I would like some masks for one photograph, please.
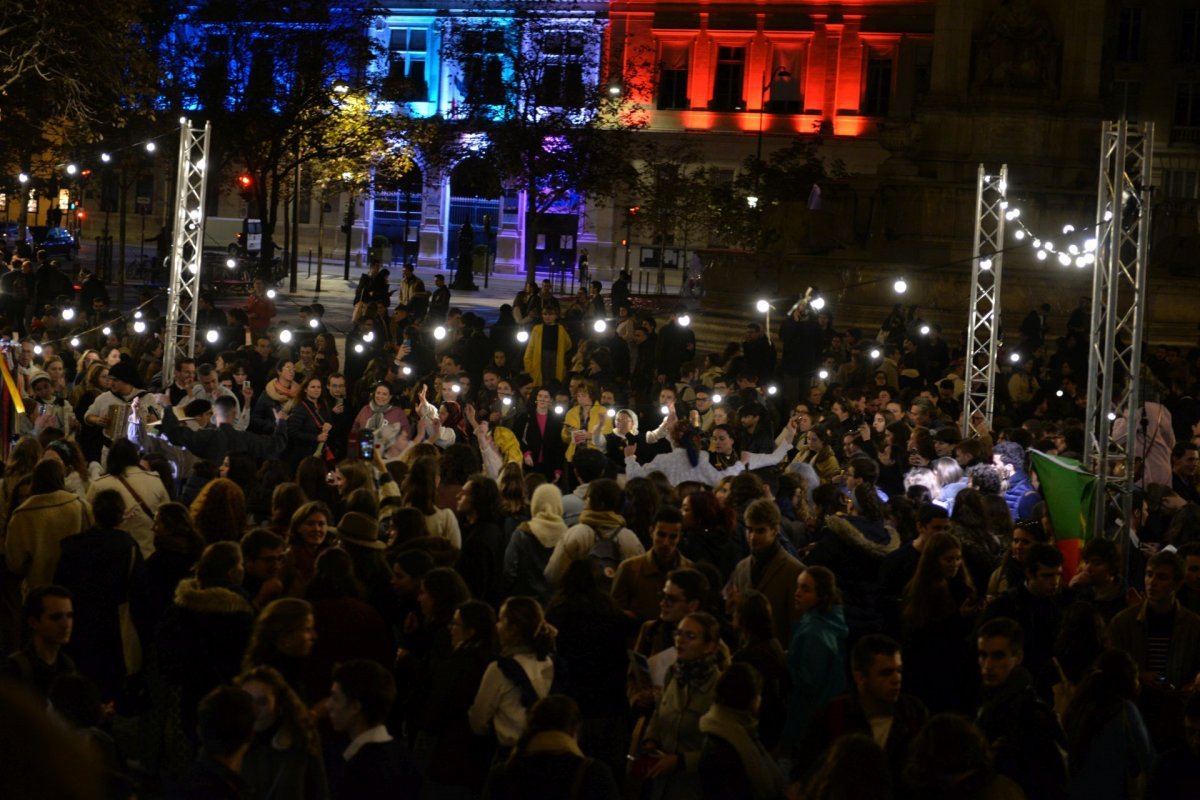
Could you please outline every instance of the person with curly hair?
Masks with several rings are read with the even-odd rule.
[[[246,527],[246,501],[244,492],[238,484],[228,478],[218,478],[205,485],[191,505],[191,514],[197,531],[210,543],[218,541],[240,541]]]
[[[316,641],[316,628],[313,607],[307,600],[289,597],[272,601],[258,614],[242,662],[242,671],[264,666],[274,667],[286,680],[288,685],[307,704],[316,698],[309,697],[308,687],[304,679],[306,663]]]
[[[233,682],[251,697],[254,709],[254,739],[244,757],[240,775],[249,787],[251,797],[296,798],[300,800],[322,800],[329,796],[319,736],[307,709],[278,670],[268,666],[260,666],[243,672]]]

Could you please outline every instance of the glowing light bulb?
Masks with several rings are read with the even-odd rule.
[[[712,400],[714,404],[720,404],[722,401],[722,396],[718,393],[712,395]]]
[[[1104,213],[1104,221],[1110,221],[1113,217],[1113,212],[1110,210],[1106,210]]]
[[[146,151],[151,153],[155,152],[157,146],[155,142],[151,141],[145,144]]]
[[[320,320],[314,317],[310,319],[308,324],[311,329],[317,329],[320,325]],[[373,332],[370,332],[366,335],[364,335],[364,340],[369,341],[371,339],[367,339],[367,335],[374,336]]]
[[[761,299],[756,302],[756,310],[760,313],[766,314],[769,311],[770,305],[767,300]]]
[[[28,182],[29,178],[28,174],[21,172],[18,176],[19,183],[24,184]]]
[[[81,343],[77,337],[73,337],[70,341],[71,348],[78,348]]]
[[[34,346],[33,350],[36,355],[41,355],[43,352],[43,348],[40,344]]]
[[[908,287],[906,281],[902,278],[896,280],[893,285],[894,291],[898,294],[902,294],[906,292]]]
[[[554,408],[554,413],[557,415],[562,415],[564,412],[564,407],[561,405],[556,405]]]
[[[1068,254],[1064,253],[1059,253],[1058,258],[1059,262],[1064,266],[1069,266],[1071,263],[1071,258]]]
[[[286,344],[290,343],[293,337],[292,332],[288,329],[284,329],[280,331],[279,336],[281,343]]]
[[[142,319],[143,317],[143,312],[140,310],[138,310],[134,312],[134,319]]]
[[[112,330],[110,326],[106,326],[102,328],[102,333],[105,337],[112,335]]]
[[[608,408],[606,412],[606,416],[610,418],[615,418],[616,414],[616,410],[612,408]]]
[[[1116,413],[1110,411],[1107,415],[1107,419],[1110,421],[1114,421],[1118,418],[1117,417]]]
[[[274,299],[277,297],[277,293],[275,289],[267,289],[266,296],[270,299]]]
[[[1021,357],[1018,352],[1014,352],[1010,354],[1009,358],[1011,362],[1016,363],[1020,361]]]
[[[364,347],[361,342],[354,345],[354,351],[357,353],[364,353]]]
[[[1024,230],[1019,229],[1014,232],[1014,238],[1018,241],[1024,240],[1026,235]]]
[[[408,376],[412,374],[412,367],[405,365],[401,371],[403,375]]]
[[[134,332],[139,334],[143,333],[146,329],[146,325],[144,321],[139,320],[134,322],[133,327]]]
[[[522,330],[516,334],[517,341],[521,343],[526,343],[529,339],[529,332]]]
[[[111,160],[111,155],[106,152],[100,154],[101,162],[105,163],[109,163]]]
[[[602,319],[599,319],[594,322],[593,326],[593,330],[597,333],[603,333],[607,330],[607,325],[606,321]]]
[[[826,302],[823,297],[818,296],[811,299],[810,305],[814,310],[818,311],[822,310],[825,306]]]
[[[881,354],[880,350],[874,347],[869,354],[872,360],[876,360],[880,358]]]
[[[69,321],[73,320],[75,316],[75,312],[74,308],[66,307],[61,311],[61,316],[64,321]]]
[[[1094,238],[1090,238],[1084,241],[1084,250],[1088,252],[1094,252],[1097,248],[1097,240]]]
[[[660,407],[660,412],[665,416],[669,414],[669,408],[667,405],[663,405],[661,406]]]
[[[829,373],[827,369],[822,369],[818,371],[818,375],[819,379],[823,380],[827,380],[829,377]]]
[[[1068,248],[1069,254],[1073,256],[1078,255],[1080,251],[1077,245],[1071,244]]]
[[[66,166],[66,171],[68,175],[74,175],[77,173],[78,169],[76,165],[72,163]]]
[[[455,382],[451,387],[451,391],[456,394],[461,393],[461,386]]]
[[[374,331],[368,331],[362,335],[363,343],[370,343],[374,340],[375,336]],[[316,327],[316,325],[312,325],[311,323],[316,322],[315,318],[310,323],[310,327]]]
[[[1080,256],[1075,259],[1075,266],[1078,268],[1085,268],[1088,264],[1088,259],[1084,256]]]
[[[502,398],[502,404],[507,407],[512,405],[512,398],[507,396]]]
[[[771,385],[767,387],[767,395],[774,396],[779,391],[775,385]]]
[[[205,338],[208,343],[213,344],[217,342],[219,338],[219,332],[215,329],[210,329],[205,333]]]
[[[685,327],[689,326],[691,321],[690,316],[686,314],[684,314],[678,317],[677,321],[680,326]]]
[[[447,335],[447,331],[445,327],[440,325],[435,327],[434,334],[435,339],[440,340],[445,339]]]
[[[1043,261],[1047,259],[1048,255],[1045,250],[1040,249],[1036,252],[1036,256],[1038,260]]]
[[[984,271],[989,271],[992,267],[992,259],[988,258],[980,259],[979,265],[980,269]]]
[[[1034,238],[1032,242],[1033,246],[1036,248],[1042,248],[1042,243],[1040,239]]]
[[[232,269],[236,268],[238,262],[234,258],[230,258],[226,260],[225,264],[227,268]]]
[[[930,326],[926,325],[922,325],[919,331],[921,335],[929,335],[930,331]]]
[[[1071,233],[1075,230],[1074,225],[1068,224],[1063,226],[1062,231],[1063,235],[1067,235]]]

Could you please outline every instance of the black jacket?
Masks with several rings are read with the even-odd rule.
[[[532,453],[534,465],[533,469],[553,481],[555,469],[562,469],[564,465],[565,449],[561,436],[563,417],[550,412],[547,416],[544,438],[538,425],[536,411],[532,409],[517,416],[511,429],[521,443],[523,452]]]
[[[1057,800],[1066,797],[1067,774],[1061,748],[1065,748],[1065,737],[1053,709],[1036,696],[1029,673],[1022,667],[1017,667],[1003,686],[984,690],[983,703],[976,718],[976,724],[989,741],[994,757],[996,771],[1017,782],[1030,800]]]
[[[547,752],[521,756],[495,769],[489,781],[489,795],[492,800],[565,800],[572,797],[581,800],[616,800],[621,796],[610,768],[599,760],[586,759],[569,752]],[[579,790],[576,794],[573,789],[578,783]]]
[[[809,724],[797,752],[802,755],[793,766],[793,778],[807,778],[820,766],[827,750],[838,738],[856,733],[874,736],[871,725],[854,692],[836,697],[817,713]],[[894,786],[899,786],[902,772],[910,745],[926,722],[929,714],[923,703],[913,695],[902,693],[893,710],[893,722],[884,747]]]
[[[402,743],[394,739],[388,742],[366,744],[346,763],[341,778],[337,783],[334,797],[340,800],[393,800],[397,798],[419,798],[422,780],[416,764]]]
[[[172,443],[184,446],[196,456],[219,466],[229,453],[246,453],[260,460],[275,460],[281,457],[287,447],[288,437],[287,421],[275,421],[273,433],[269,435],[236,430],[232,424],[227,423],[194,431],[179,422],[172,412],[164,415],[161,427],[162,431]]]

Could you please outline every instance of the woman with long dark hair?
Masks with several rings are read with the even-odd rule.
[[[316,628],[312,605],[307,601],[296,598],[280,598],[269,603],[258,615],[242,663],[243,671],[262,666],[269,666],[279,671],[299,697],[307,703],[315,701],[319,695],[309,693],[309,687],[304,678],[307,662],[316,640]]]
[[[682,500],[683,526],[683,536],[679,544],[679,551],[691,561],[709,563],[716,567],[725,581],[729,578],[740,557],[740,550],[733,537],[737,529],[732,508],[722,508],[713,492],[705,490],[690,494]]]
[[[917,696],[933,711],[966,711],[972,683],[971,676],[975,670],[973,652],[968,640],[980,608],[974,584],[963,563],[962,544],[953,534],[939,532],[930,537],[921,554],[915,574],[904,590],[901,606],[901,618],[905,636],[906,690]]]
[[[332,545],[328,534],[333,522],[333,516],[328,506],[318,501],[311,501],[301,506],[292,516],[287,534],[288,548],[282,576],[286,595],[294,597],[302,596],[305,587],[314,574],[316,560],[322,550]]]
[[[499,494],[496,483],[482,473],[475,473],[468,478],[459,495],[457,508],[462,540],[462,545],[458,568],[474,597],[498,606],[503,596],[503,580],[505,541],[500,527]]]
[[[788,666],[787,657],[776,635],[771,605],[767,597],[760,592],[749,590],[739,594],[733,612],[732,624],[738,635],[739,648],[732,656],[732,663],[745,663],[755,668],[762,677],[762,702],[759,714],[759,734],[762,744],[772,750],[780,741],[786,720],[786,700],[792,688],[792,679]]]
[[[332,428],[331,413],[324,399],[324,383],[319,377],[309,377],[300,385],[300,393],[296,403],[289,414],[287,422],[288,436],[288,446],[284,460],[295,467],[304,456],[315,455],[331,463],[334,454],[327,442]]]
[[[321,751],[321,742],[307,708],[278,671],[268,666],[259,666],[241,673],[233,682],[252,697],[255,712],[254,739],[244,757],[240,774],[255,797],[301,800],[324,800],[329,794]]]

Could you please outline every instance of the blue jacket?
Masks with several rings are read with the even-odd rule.
[[[818,710],[835,697],[846,691],[846,667],[848,627],[844,618],[843,607],[838,605],[825,612],[810,610],[794,625],[787,653],[789,671],[792,679],[792,688],[788,702],[788,711],[784,739],[789,744],[799,743],[811,719]]]
[[[1025,471],[1015,471],[1008,481],[1008,487],[1004,495],[1005,500],[1015,523],[1034,519],[1034,508],[1043,499],[1031,483]]]

